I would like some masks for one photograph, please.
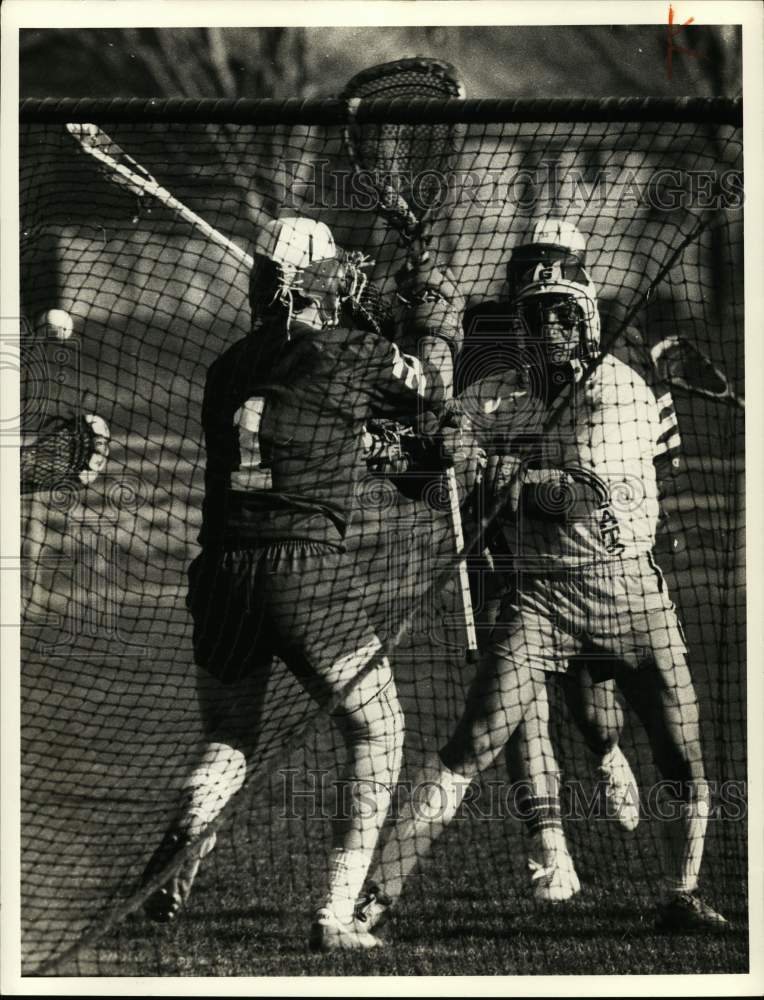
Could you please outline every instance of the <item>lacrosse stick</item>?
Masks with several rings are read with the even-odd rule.
[[[378,196],[377,211],[389,227],[395,230],[411,264],[424,263],[429,257],[432,216],[446,194],[446,174],[453,167],[457,153],[455,125],[439,123],[428,124],[358,123],[356,115],[359,100],[378,98],[464,98],[465,90],[452,65],[436,60],[418,57],[378,65],[363,71],[350,80],[340,96],[348,102],[350,120],[344,131],[344,142],[354,170],[368,177]],[[449,514],[458,563],[458,589],[467,632],[467,655],[470,660],[477,658],[477,641],[466,560],[457,483],[453,465],[445,471],[449,502]]]
[[[253,258],[233,241],[226,237],[185,205],[157,182],[151,174],[131,157],[99,127],[93,124],[79,124],[69,123],[65,127],[83,152],[95,160],[99,170],[109,181],[140,198],[151,197],[172,211],[176,216],[189,224],[213,243],[224,249],[249,270],[253,264]]]
[[[745,399],[733,391],[725,375],[703,353],[687,340],[676,335],[671,335],[653,345],[650,350],[656,369],[669,385],[691,393],[720,401],[727,401],[741,409],[745,409]]]
[[[453,124],[431,124],[357,123],[356,114],[359,100],[389,98],[449,98],[464,97],[465,89],[454,68],[446,62],[418,57],[377,65],[361,72],[350,80],[340,96],[348,102],[350,120],[343,133],[346,149],[355,171],[368,177],[378,196],[377,210],[389,226],[398,231],[400,240],[408,248],[410,259],[427,260],[432,215],[446,194],[445,175],[453,167],[457,152],[456,142],[457,132]]]

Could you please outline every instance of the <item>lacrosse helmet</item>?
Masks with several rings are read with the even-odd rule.
[[[599,353],[600,337],[600,321],[596,289],[590,277],[581,264],[567,258],[562,260],[537,263],[531,271],[525,273],[525,282],[516,291],[514,304],[527,337],[541,345],[548,361],[555,364],[595,357]]]
[[[556,261],[566,262],[570,267],[585,266],[586,248],[585,239],[574,225],[564,220],[551,218],[538,221],[529,236],[514,249],[507,267],[507,275],[510,297],[514,298],[520,289],[531,280],[535,267],[540,264],[549,264]]]
[[[322,222],[302,217],[286,217],[269,222],[257,232],[254,248],[254,262],[250,278],[250,304],[255,322],[274,312],[286,312],[288,330],[293,316],[298,315],[311,303],[317,307],[322,328],[338,325],[341,303],[354,291],[359,276],[340,256],[330,229]]]

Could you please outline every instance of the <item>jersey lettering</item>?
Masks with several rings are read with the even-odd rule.
[[[600,513],[599,526],[600,533],[602,540],[607,552],[611,554],[619,554],[624,551],[625,547],[620,541],[620,527],[617,519],[612,510],[610,497],[606,501],[600,504],[598,509]]]

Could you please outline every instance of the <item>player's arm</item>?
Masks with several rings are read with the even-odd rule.
[[[463,317],[466,303],[453,274],[444,266],[438,266],[431,257],[425,263],[407,264],[396,276],[399,298],[403,304],[400,339],[409,351],[440,371],[447,397],[453,396],[453,376],[455,359],[463,344]]]
[[[528,466],[524,471],[520,502],[527,515],[546,520],[575,520],[582,517],[588,518],[597,507],[619,493],[630,503],[652,498],[655,483],[654,462],[660,428],[658,408],[653,392],[639,375],[623,365],[616,369],[614,379],[602,387],[589,435],[589,460],[585,469],[556,467],[552,464],[540,462]]]
[[[419,482],[413,484],[416,496],[425,477],[440,473],[445,466],[456,465],[459,479],[473,482],[482,457],[462,431],[462,409],[452,402],[454,358],[461,342],[464,301],[452,276],[429,263],[415,267],[407,266],[397,276],[400,298],[404,305],[399,322],[399,343],[391,346],[392,353],[399,352],[404,365],[421,373],[426,384],[424,392],[420,392],[414,406],[402,411],[399,391],[380,380],[379,388],[398,410],[398,426],[384,428],[389,439],[384,452],[391,460],[379,462],[383,447],[376,449],[374,469],[392,474],[411,473]],[[408,495],[412,496],[407,484],[396,478],[396,484]]]
[[[406,286],[408,298],[404,302],[399,339],[401,344],[370,334],[355,342],[357,381],[366,387],[376,416],[393,418],[412,417],[424,409],[439,410],[452,393],[453,379],[453,358],[461,332],[461,315],[463,300],[454,282],[431,269],[424,277],[417,272],[409,274],[409,282]]]
[[[422,413],[423,405],[437,411],[452,394],[454,358],[460,346],[462,334],[461,323],[464,301],[453,277],[429,262],[424,264],[406,265],[396,276],[398,296],[404,306],[398,321],[395,339],[382,347],[383,358],[364,372],[364,381],[375,383],[374,402],[377,416],[399,420],[410,432],[414,416]],[[379,355],[379,349],[375,348],[367,353]]]
[[[636,384],[644,381],[654,397],[657,405],[657,416],[659,424],[655,443],[654,462],[658,481],[667,483],[675,475],[681,459],[681,437],[671,387],[662,366],[658,366],[652,350],[648,347],[645,334],[636,325],[630,324],[611,348],[612,354],[626,364],[638,377]],[[666,355],[659,353],[661,358]]]

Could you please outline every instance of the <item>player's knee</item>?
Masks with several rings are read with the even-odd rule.
[[[404,718],[389,662],[385,658],[379,667],[371,671],[348,692],[332,715],[348,747],[367,746],[369,753],[375,756],[382,754],[396,772],[401,761],[404,727]]]
[[[450,770],[463,777],[471,779],[484,770],[497,758],[504,744],[502,739],[498,738],[496,733],[480,731],[461,724],[439,753],[440,759]]]

